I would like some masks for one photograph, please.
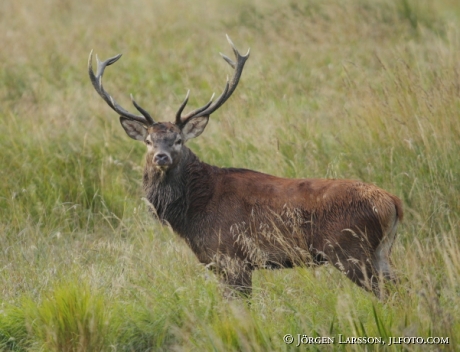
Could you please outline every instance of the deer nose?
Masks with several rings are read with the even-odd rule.
[[[166,166],[171,164],[171,161],[170,156],[164,153],[157,153],[154,157],[154,163],[159,166]]]

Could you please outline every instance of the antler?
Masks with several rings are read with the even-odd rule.
[[[232,94],[238,85],[245,63],[249,56],[250,48],[244,57],[239,53],[228,35],[226,37],[232,48],[236,58],[236,63],[222,53],[220,53],[223,58],[235,71],[234,76],[230,82],[227,76],[226,86],[222,94],[213,103],[214,94],[206,105],[191,112],[184,116],[181,116],[182,112],[187,104],[190,91],[187,92],[187,94],[176,115],[175,125],[182,126],[190,119],[210,115],[226,102],[226,101]]]
[[[151,116],[141,107],[137,103],[133,98],[132,94],[131,97],[132,102],[135,107],[143,116],[136,115],[129,112],[121,107],[104,89],[102,83],[102,78],[105,68],[119,60],[122,55],[120,54],[106,60],[107,61],[100,62],[96,54],[97,68],[97,72],[95,76],[92,67],[92,50],[89,56],[88,67],[88,72],[92,83],[95,89],[98,93],[111,108],[123,117],[140,122],[147,126],[155,125],[155,122]]]

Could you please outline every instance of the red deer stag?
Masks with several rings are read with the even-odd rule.
[[[249,296],[251,290],[253,269],[262,268],[290,268],[297,265],[308,265],[329,262],[359,286],[380,295],[379,283],[393,279],[389,258],[398,222],[404,216],[400,199],[373,185],[351,180],[321,179],[285,179],[250,170],[237,168],[221,168],[204,163],[185,145],[187,141],[200,135],[206,127],[210,115],[223,105],[236,89],[249,53],[241,55],[227,36],[237,62],[221,54],[234,70],[233,78],[227,82],[223,92],[215,101],[211,100],[202,107],[183,115],[183,111],[188,101],[189,92],[177,111],[174,122],[157,122],[131,97],[133,105],[142,115],[132,114],[121,107],[103,88],[102,79],[105,68],[119,60],[121,54],[102,62],[97,59],[97,73],[92,70],[92,54],[90,54],[88,67],[90,79],[97,92],[113,110],[119,114],[122,127],[131,138],[145,143],[147,150],[143,181],[143,187],[147,198],[160,221],[170,225],[174,231],[188,243],[200,262],[212,268],[229,287]]]

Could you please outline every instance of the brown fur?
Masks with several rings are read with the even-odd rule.
[[[176,233],[183,237],[201,262],[213,268],[222,277],[224,282],[246,294],[250,293],[252,270],[259,268],[280,268],[329,262],[347,275],[352,281],[378,294],[377,276],[381,274],[388,279],[393,279],[390,271],[380,272],[376,252],[385,237],[389,235],[403,215],[401,201],[396,197],[373,185],[351,180],[313,179],[285,179],[245,169],[219,168],[202,162],[184,145],[176,166],[166,171],[159,171],[152,163],[152,156],[148,153],[144,176],[144,189],[160,220],[170,224]],[[390,242],[381,256],[386,261],[392,246]],[[390,266],[385,261],[385,268]]]

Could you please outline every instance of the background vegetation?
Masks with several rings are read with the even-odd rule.
[[[296,343],[286,346],[282,337],[286,334],[316,336],[449,336],[450,345],[314,345],[299,347],[316,350],[460,350],[460,3],[455,0],[398,0],[220,1],[112,0],[72,1],[68,0],[0,1],[0,181],[0,349],[18,351],[278,351],[297,350]],[[246,167],[285,177],[329,177],[358,179],[375,184],[403,198],[406,215],[393,250],[393,262],[401,280],[384,303],[352,284],[333,267],[256,272],[251,304],[223,301],[215,278],[201,266],[183,241],[149,217],[140,189],[144,146],[129,139],[120,127],[117,117],[94,92],[86,73],[87,58],[91,48],[104,59],[120,52],[126,55],[105,74],[106,87],[125,107],[129,107],[129,92],[158,119],[171,121],[188,88],[192,89],[191,107],[201,106],[215,90],[219,94],[229,69],[217,52],[231,53],[224,34],[228,33],[242,52],[251,47],[251,55],[236,94],[212,117],[205,133],[189,145],[203,161],[220,166]]]

